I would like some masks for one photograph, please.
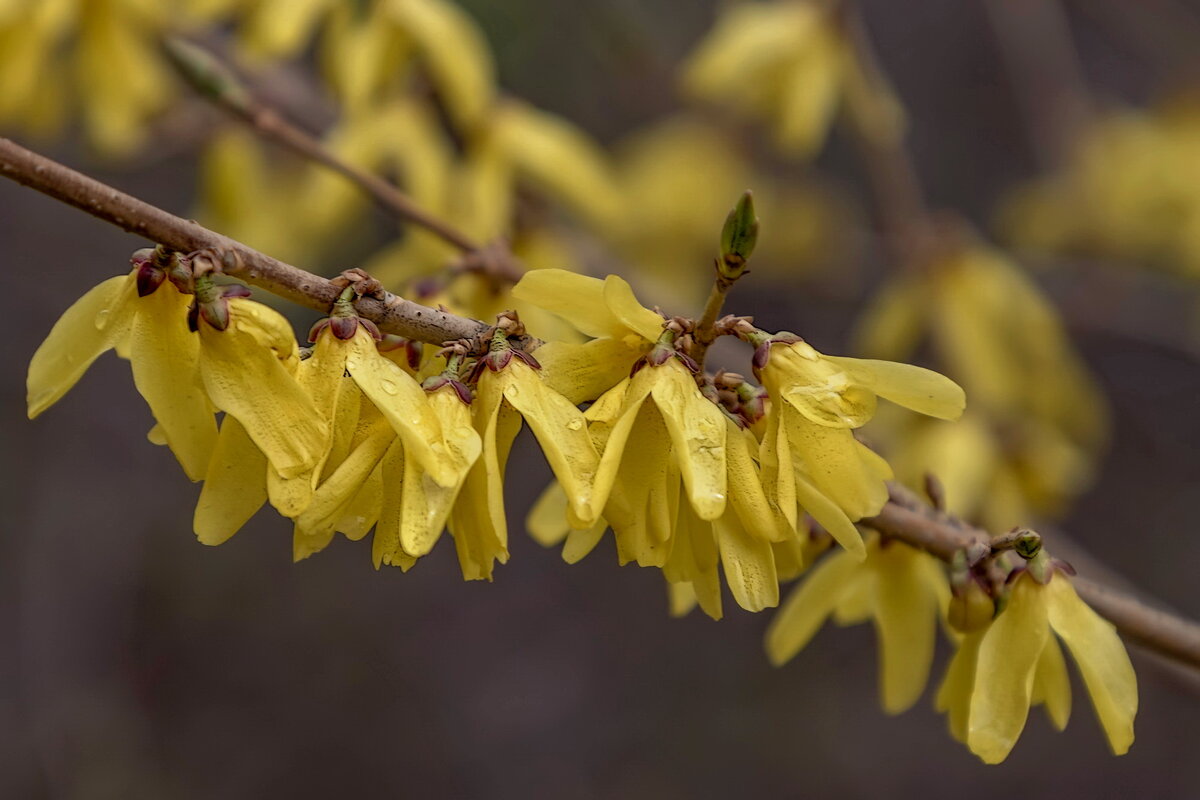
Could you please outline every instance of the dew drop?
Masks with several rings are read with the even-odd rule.
[[[398,389],[395,383],[389,380],[385,379],[380,381],[380,386],[384,392],[390,395],[395,395],[398,393]]]
[[[567,424],[568,428],[573,431],[579,431],[583,426],[583,421],[577,418],[575,418],[570,420]]]
[[[98,330],[102,330],[107,325],[110,314],[110,309],[105,308],[97,312],[94,322],[95,326]]]

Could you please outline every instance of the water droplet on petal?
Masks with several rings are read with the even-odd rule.
[[[581,419],[575,418],[570,420],[567,424],[568,428],[573,431],[579,431],[583,427],[583,423]]]
[[[390,395],[395,395],[398,393],[398,389],[395,383],[390,380],[385,379],[380,381],[380,385],[383,391]]]
[[[102,330],[107,324],[111,313],[109,309],[105,308],[97,312],[94,322],[95,326],[98,330]]]

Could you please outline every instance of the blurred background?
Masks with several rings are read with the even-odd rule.
[[[1,295],[4,541],[0,542],[0,794],[7,797],[453,796],[457,797],[944,796],[1200,797],[1200,684],[1134,652],[1142,692],[1136,744],[1126,757],[1112,759],[1078,681],[1073,724],[1058,735],[1038,710],[1006,764],[988,768],[951,739],[928,698],[899,718],[878,709],[874,636],[867,627],[829,628],[782,670],[768,666],[760,644],[767,617],[730,608],[724,621],[668,617],[665,587],[655,571],[618,567],[610,543],[574,567],[523,534],[523,517],[550,477],[527,433],[518,440],[507,481],[512,558],[491,583],[463,583],[449,541],[408,573],[373,570],[366,547],[340,538],[320,556],[292,564],[289,523],[265,511],[222,548],[203,548],[190,533],[196,495],[167,451],[145,441],[152,421],[121,360],[104,356],[66,398],[36,422],[25,421],[24,375],[30,356],[63,309],[100,279],[122,272],[138,240],[9,182],[0,183],[0,252],[9,289]],[[1104,400],[1107,431],[1072,457],[1087,460],[1045,504],[1031,491],[1024,505],[1113,572],[1180,613],[1200,618],[1195,502],[1200,481],[1200,270],[1191,250],[1200,233],[1200,133],[1190,106],[1200,63],[1200,3],[1189,0],[863,3],[860,10],[880,65],[905,111],[907,144],[929,208],[957,213],[1040,287]],[[762,327],[794,329],[822,351],[855,355],[861,316],[897,269],[855,140],[835,119],[830,134],[773,135],[770,121],[681,86],[681,75],[732,5],[693,0],[461,0],[489,43],[502,90],[577,127],[610,170],[616,208],[598,209],[554,185],[534,156],[517,153],[539,192],[513,189],[518,251],[539,267],[571,254],[580,270],[623,272],[650,298],[680,313],[697,311],[723,215],[743,188],[756,189],[763,221],[761,270],[738,287],[730,311],[755,314]],[[294,207],[275,215],[269,200],[289,194],[277,152],[234,170],[209,148],[225,132],[218,115],[192,99],[155,114],[146,145],[119,154],[66,110],[57,137],[0,122],[2,132],[162,207],[213,222],[256,211],[261,229],[229,233],[300,248],[313,226]],[[368,261],[406,281],[441,264],[368,207],[355,210],[366,223],[327,219],[332,233],[303,253],[270,251],[327,274]],[[310,128],[333,131],[353,115],[320,43],[300,46],[288,71],[247,59],[262,91]],[[699,120],[725,136],[712,151],[678,130]],[[9,51],[0,46],[0,76],[36,68]],[[219,20],[201,37],[224,47],[231,23]],[[917,347],[912,356],[938,367],[937,344]],[[54,65],[68,60],[67,39],[48,43]],[[320,218],[334,203],[331,188],[309,209]],[[416,180],[401,158],[380,170]],[[679,222],[675,206],[715,209]],[[301,331],[314,317],[289,309]],[[1006,512],[983,509],[975,517],[992,522]]]

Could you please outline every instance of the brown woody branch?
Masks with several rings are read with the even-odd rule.
[[[0,174],[124,229],[178,251],[212,250],[235,255],[236,267],[225,272],[309,308],[327,312],[341,290],[331,281],[277,260],[190,221],[171,214],[26,149],[7,139],[0,138]],[[1080,595],[1128,637],[1154,651],[1192,667],[1200,667],[1200,625],[1149,606],[1125,592],[1086,578],[1074,579]],[[989,534],[928,507],[912,493],[893,485],[892,497],[880,514],[862,523],[946,560],[963,547],[991,547]],[[462,338],[475,338],[488,328],[484,323],[426,307],[387,293],[383,299],[364,297],[356,303],[360,313],[387,331],[424,342],[439,343]]]
[[[174,215],[29,150],[8,139],[0,137],[0,174],[92,215],[173,250],[184,252],[211,250],[232,255],[222,272],[303,306],[328,313],[341,290],[328,279],[280,261],[191,221]],[[414,340],[436,344],[459,339],[475,339],[488,327],[483,323],[431,308],[385,292],[381,298],[363,297],[355,305],[360,314],[384,330]]]

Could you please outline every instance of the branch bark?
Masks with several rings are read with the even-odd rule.
[[[277,260],[189,220],[182,219],[26,149],[7,139],[0,138],[0,175],[31,188],[117,226],[175,250],[190,252],[207,248],[234,255],[238,264],[225,272],[311,309],[328,312],[340,290],[329,280]],[[1082,597],[1130,639],[1183,664],[1200,669],[1200,624],[1149,606],[1124,591],[1087,578],[1076,578],[1074,584]],[[958,550],[991,542],[988,533],[927,507],[916,495],[894,484],[891,498],[879,515],[862,524],[947,560]],[[388,293],[383,300],[364,297],[357,302],[359,312],[385,330],[416,340],[437,344],[460,338],[473,339],[487,329],[487,324],[426,307]]]
[[[3,176],[156,243],[181,252],[211,250],[236,256],[222,272],[296,303],[324,313],[330,310],[341,289],[325,278],[273,258],[225,236],[149,204],[25,148],[8,139],[0,137],[0,172]],[[382,298],[363,297],[355,304],[359,313],[383,330],[411,339],[434,344],[460,339],[474,339],[488,327],[485,323],[424,306],[386,292]]]

